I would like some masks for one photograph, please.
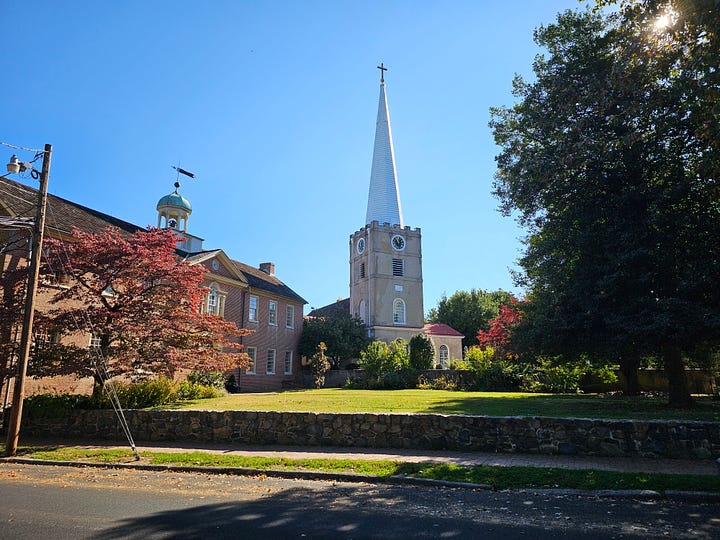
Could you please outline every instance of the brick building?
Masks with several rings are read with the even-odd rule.
[[[192,208],[188,200],[178,193],[179,183],[174,192],[157,202],[158,226],[174,230],[179,237],[177,253],[191,264],[203,265],[205,272],[204,284],[209,288],[202,310],[221,316],[254,333],[242,338],[245,352],[255,361],[249,370],[235,371],[236,380],[242,391],[269,391],[281,389],[283,384],[294,380],[300,365],[297,348],[302,328],[303,306],[307,302],[277,277],[274,263],[263,263],[255,267],[233,260],[221,249],[207,250],[203,248],[203,239],[188,233],[187,227]],[[0,227],[0,268],[2,272],[25,265],[29,235],[27,229],[17,227],[24,224],[16,219],[32,214],[37,195],[36,190],[3,177],[0,181],[0,221],[5,220],[6,226]],[[131,234],[145,228],[50,194],[47,203],[46,236],[71,241],[71,230],[74,226],[88,233],[99,233],[110,227]],[[57,382],[30,381],[28,385],[28,393],[64,388],[71,391],[93,387],[81,383],[62,386]],[[74,338],[91,346],[92,335]],[[0,339],[11,340],[15,337],[7,331]],[[38,309],[44,309],[43,298],[38,298]]]

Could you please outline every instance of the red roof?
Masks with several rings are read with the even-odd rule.
[[[439,323],[426,323],[423,329],[423,333],[428,335],[449,336],[464,337],[464,335],[454,329],[447,324]]]

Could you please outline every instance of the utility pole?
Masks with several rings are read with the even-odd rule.
[[[32,235],[31,254],[29,267],[28,286],[25,302],[19,357],[12,401],[6,447],[6,456],[12,456],[16,454],[21,423],[25,381],[32,342],[35,302],[44,233],[48,183],[52,149],[52,145],[45,143],[41,173],[39,181],[38,203],[37,212]]]

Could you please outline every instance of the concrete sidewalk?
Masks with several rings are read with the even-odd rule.
[[[249,456],[281,457],[292,459],[320,458],[358,460],[392,460],[402,462],[426,462],[449,463],[466,466],[482,465],[491,466],[518,466],[567,469],[589,469],[609,471],[700,475],[720,475],[720,463],[714,460],[697,460],[614,457],[593,457],[528,454],[490,453],[401,449],[323,447],[268,446],[231,444],[206,444],[195,442],[164,442],[137,444],[137,450],[141,455],[145,452],[200,452]],[[22,440],[21,444],[90,448],[130,448],[128,444],[123,445],[98,441]]]

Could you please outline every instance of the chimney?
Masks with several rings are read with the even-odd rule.
[[[260,263],[259,269],[270,276],[274,276],[275,274],[275,264],[271,262]]]

